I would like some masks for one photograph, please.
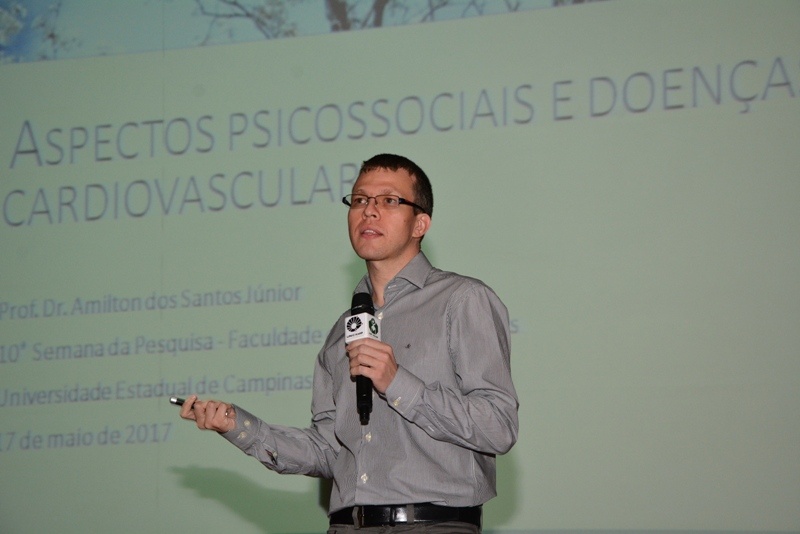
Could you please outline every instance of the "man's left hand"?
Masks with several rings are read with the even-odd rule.
[[[363,338],[352,342],[345,347],[350,361],[350,375],[354,377],[360,375],[365,376],[371,379],[374,387],[380,394],[384,394],[396,375],[398,366],[395,360],[392,347],[385,343],[373,339]]]

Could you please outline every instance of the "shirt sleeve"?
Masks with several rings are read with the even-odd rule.
[[[248,455],[254,457],[269,469],[284,474],[302,474],[315,477],[328,478],[333,477],[330,468],[332,464],[332,451],[328,445],[313,428],[303,429],[269,424],[236,405],[237,427],[222,436]]]
[[[447,311],[447,344],[454,370],[458,379],[459,388],[447,388],[438,382],[426,383],[423,377],[418,377],[401,367],[386,392],[386,399],[390,406],[405,418],[417,425],[433,438],[484,453],[504,454],[514,445],[518,435],[518,398],[511,378],[510,359],[510,335],[507,309],[490,288],[476,281],[471,281],[451,297]]]
[[[269,424],[240,407],[236,405],[236,428],[221,435],[246,454],[255,458],[269,469],[282,474],[300,474],[324,478],[333,478],[332,470],[339,448],[334,436],[335,407],[332,401],[331,391],[332,385],[330,376],[321,364],[321,352],[314,373],[314,385],[312,405],[328,407],[315,410],[311,425],[308,429]]]

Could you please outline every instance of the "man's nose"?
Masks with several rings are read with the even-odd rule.
[[[363,215],[367,217],[374,216],[372,217],[379,216],[380,212],[378,208],[378,199],[374,197],[367,197],[367,204],[363,210]]]

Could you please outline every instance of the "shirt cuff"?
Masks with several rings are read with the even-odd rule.
[[[258,437],[259,419],[237,405],[234,406],[236,417],[236,425],[233,430],[220,434],[227,440],[243,451],[251,447]]]
[[[423,381],[402,367],[398,367],[397,372],[393,380],[387,389],[385,395],[389,406],[402,415],[406,414],[414,408],[421,398],[425,385]]]

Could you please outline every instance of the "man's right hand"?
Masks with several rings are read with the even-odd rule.
[[[200,401],[196,395],[191,395],[186,399],[181,407],[180,416],[185,419],[195,421],[198,428],[205,430],[213,430],[222,433],[232,430],[236,427],[236,414],[233,406],[216,400]]]

